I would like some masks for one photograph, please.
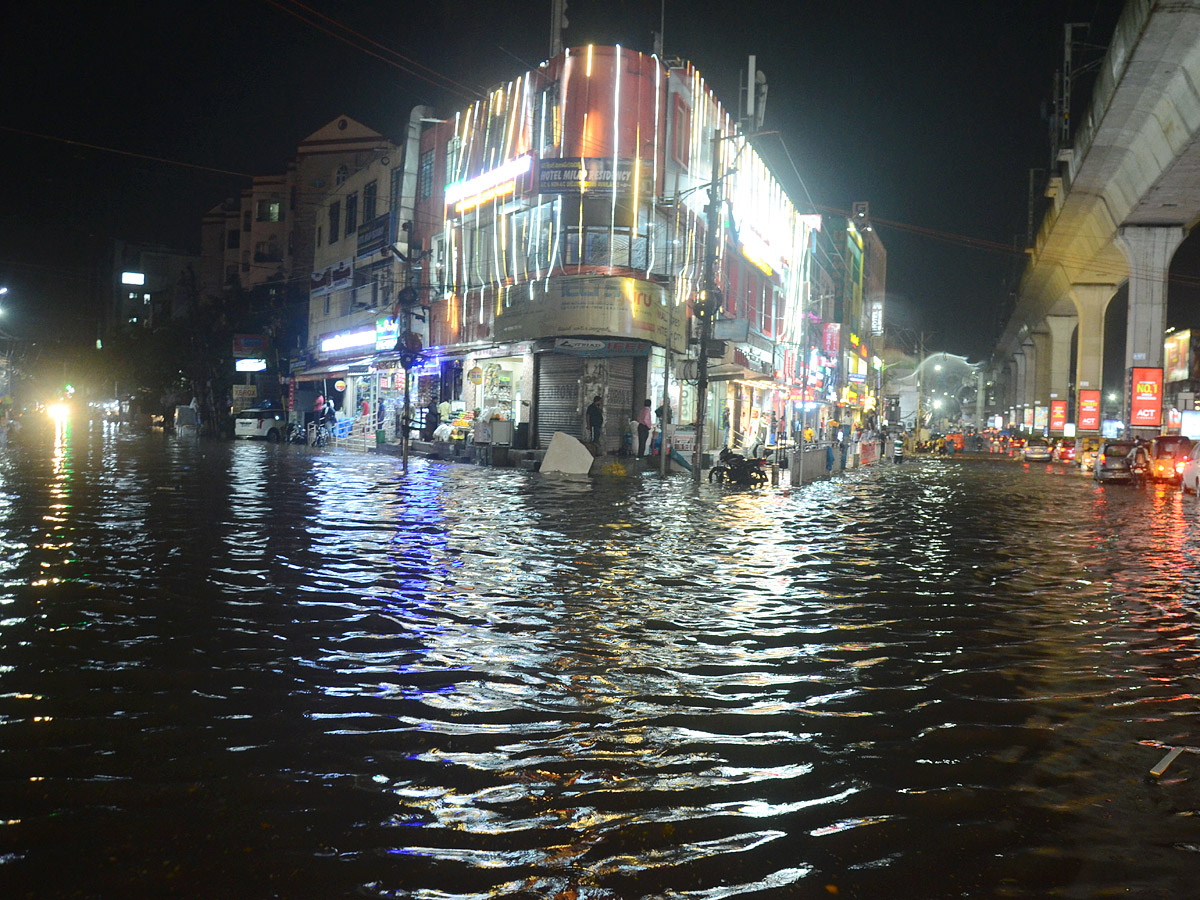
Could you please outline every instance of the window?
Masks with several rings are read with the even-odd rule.
[[[446,152],[446,179],[447,183],[452,183],[459,180],[459,166],[461,157],[462,141],[460,137],[456,135],[447,141]]]
[[[329,206],[329,245],[337,242],[340,232],[340,203],[336,201]]]
[[[432,195],[434,152],[430,150],[421,154],[419,163],[418,184],[418,200],[426,200]]]
[[[364,224],[372,221],[376,218],[377,182],[373,181],[365,185],[363,189],[362,214]]]
[[[242,230],[248,233],[251,229],[251,218],[252,214],[251,210],[247,209],[243,210],[242,219]]]
[[[230,229],[227,234],[227,240],[226,249],[239,249],[240,245],[240,231],[236,229]]]
[[[282,255],[279,251],[279,246],[275,239],[271,239],[263,242],[258,242],[255,246],[255,262],[282,262]]]
[[[352,193],[347,196],[345,202],[345,237],[353,237],[357,229],[357,209],[358,197],[357,193]]]
[[[335,176],[335,182],[336,186],[340,186],[345,183],[345,182],[349,176],[349,171],[347,166],[343,165],[337,169]]]
[[[316,235],[316,247],[322,246],[323,240],[323,230],[321,226],[318,225]]]
[[[689,165],[691,132],[690,109],[679,94],[675,94],[673,100],[672,141],[671,140],[672,158],[686,169]]]
[[[324,315],[327,319],[330,315],[331,303],[330,294],[326,293],[324,297],[323,309],[324,311]]]
[[[281,220],[282,206],[280,200],[276,199],[258,200],[257,207],[256,221],[277,223]]]

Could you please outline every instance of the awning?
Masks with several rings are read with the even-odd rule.
[[[316,366],[301,372],[293,373],[291,377],[298,382],[305,382],[323,380],[332,377],[338,377],[347,376],[352,368],[367,367],[372,361],[372,357],[362,359],[348,360],[321,366]]]

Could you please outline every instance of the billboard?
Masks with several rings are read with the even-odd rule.
[[[1190,379],[1191,343],[1191,330],[1185,330],[1167,336],[1164,342],[1164,382],[1168,383]]]
[[[1130,371],[1129,382],[1129,427],[1162,427],[1162,400],[1163,370],[1159,368],[1132,367]]]
[[[1033,420],[1034,429],[1039,432],[1044,432],[1048,423],[1048,407],[1040,405],[1034,406],[1034,422]]]
[[[1066,408],[1067,402],[1064,400],[1052,400],[1050,407],[1050,429],[1054,432],[1064,432],[1066,423]]]
[[[1079,412],[1077,420],[1078,430],[1082,432],[1100,432],[1100,404],[1101,392],[1097,390],[1079,390]]]

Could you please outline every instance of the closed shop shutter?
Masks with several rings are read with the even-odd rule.
[[[537,355],[538,369],[538,387],[536,416],[538,447],[547,449],[555,431],[562,431],[576,438],[583,439],[583,415],[579,405],[579,381],[583,374],[583,359],[576,357],[551,353],[542,353]]]
[[[608,386],[604,407],[604,415],[605,451],[614,453],[622,446],[625,430],[633,415],[633,357],[619,357],[606,360],[608,367]]]

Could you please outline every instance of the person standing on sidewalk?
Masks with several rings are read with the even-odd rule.
[[[646,399],[643,407],[640,411],[637,417],[638,427],[638,457],[644,456],[652,424],[652,414],[651,410],[652,402],[650,399]]]
[[[597,395],[587,409],[586,414],[586,422],[588,429],[590,442],[599,445],[602,433],[603,419],[602,398]]]

